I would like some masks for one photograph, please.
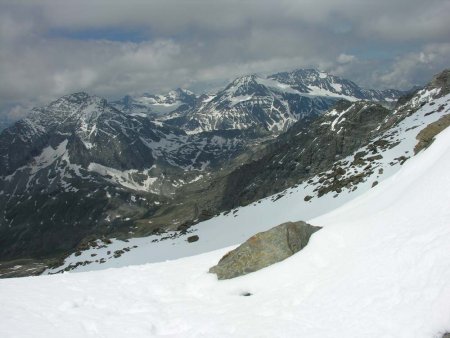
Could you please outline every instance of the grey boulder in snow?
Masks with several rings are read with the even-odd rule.
[[[219,262],[216,266],[210,268],[209,272],[217,275],[219,279],[229,279],[244,275],[261,269],[283,260],[289,257],[304,248],[307,244],[312,234],[322,228],[300,221],[298,222],[288,222],[277,226],[267,231],[258,233],[250,238],[237,248],[227,253]]]

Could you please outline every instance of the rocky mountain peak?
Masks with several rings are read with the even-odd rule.
[[[52,102],[47,106],[33,109],[29,115],[24,121],[29,124],[46,128],[60,127],[64,125],[72,125],[84,122],[92,121],[97,119],[105,112],[120,114],[120,112],[115,110],[109,106],[106,100],[97,96],[92,96],[84,92],[80,92],[64,96]]]
[[[248,83],[254,82],[258,77],[258,75],[256,74],[247,74],[245,75],[239,76],[232,81],[231,84],[232,85],[238,86],[239,85],[244,85]]]
[[[43,107],[44,109],[57,108],[61,108],[65,107],[69,105],[72,107],[76,107],[77,106],[81,108],[87,105],[95,104],[99,106],[104,106],[108,103],[105,99],[94,95],[91,95],[85,92],[77,92],[75,93],[69,94],[61,97],[56,100],[52,101],[48,106]]]
[[[247,94],[254,90],[260,84],[257,82],[258,76],[255,74],[249,74],[251,75],[247,75],[241,76],[232,81],[225,89],[224,92],[232,96],[238,96]]]

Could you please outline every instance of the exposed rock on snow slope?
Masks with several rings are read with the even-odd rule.
[[[287,222],[270,229],[264,232],[257,233],[235,249],[225,254],[216,265],[209,269],[209,273],[215,273],[219,279],[230,279],[254,272],[283,260],[291,256],[302,249],[306,246],[312,234],[320,229],[320,227],[316,227],[301,221],[297,222]]]
[[[130,239],[129,243],[113,239],[111,244],[106,245],[99,243],[78,255],[72,254],[62,266],[47,271],[51,273],[64,270],[85,271],[168,260],[210,251],[222,247],[239,244],[257,232],[267,230],[275,225],[285,222],[317,217],[338,207],[360,195],[396,173],[413,155],[417,141],[416,136],[429,125],[450,113],[450,96],[445,90],[430,86],[417,93],[409,102],[398,107],[395,113],[383,117],[380,131],[363,146],[349,155],[334,162],[331,167],[297,183],[284,191],[252,203],[245,207],[240,207],[219,216],[193,226],[186,231],[168,233],[161,236],[153,236]],[[329,123],[321,126],[330,130],[330,126],[337,119],[333,133],[338,134],[345,115],[331,111],[325,117]],[[358,114],[366,109],[359,102],[350,106],[357,109],[346,109],[348,114]],[[199,241],[192,243],[186,242],[186,237],[192,234],[199,234]]]
[[[30,278],[0,280],[1,318],[0,335],[6,337],[97,337],[101,335],[112,337],[184,336],[247,337],[251,336],[272,337],[281,335],[287,337],[439,337],[450,329],[450,257],[448,253],[450,212],[448,205],[450,198],[450,128],[439,134],[429,148],[406,162],[400,170],[371,190],[331,213],[309,221],[325,228],[312,236],[307,247],[297,254],[279,263],[245,276],[226,281],[219,281],[207,271],[229,248],[170,262],[79,274],[68,274]],[[279,199],[277,207],[289,210],[288,199]],[[252,209],[255,222],[260,209],[248,206],[238,212]],[[222,232],[215,232],[215,237],[222,237]]]

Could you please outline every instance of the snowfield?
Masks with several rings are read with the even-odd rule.
[[[407,161],[400,170],[369,191],[328,214],[308,220],[311,224],[325,227],[312,237],[307,247],[289,259],[254,273],[227,281],[218,281],[215,276],[207,272],[230,248],[172,261],[108,270],[16,279],[0,280],[0,337],[232,337],[406,337],[439,337],[450,328],[450,142],[450,128],[439,134],[431,147]],[[242,293],[252,293],[247,298]]]

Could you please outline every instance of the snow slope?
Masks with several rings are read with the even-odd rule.
[[[325,227],[314,235],[305,249],[285,261],[251,274],[227,281],[220,281],[206,271],[230,248],[168,262],[82,273],[0,280],[0,337],[143,337],[158,336],[181,337],[332,337],[440,337],[450,326],[450,253],[448,247],[450,240],[450,128],[437,135],[436,141],[425,151],[412,158],[396,173],[363,195],[330,213],[310,220],[312,224]],[[241,295],[247,292],[252,293],[248,298]]]

